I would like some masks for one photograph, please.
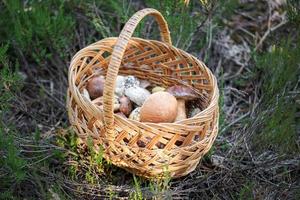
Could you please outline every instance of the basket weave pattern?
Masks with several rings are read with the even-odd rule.
[[[82,140],[86,141],[88,137],[93,138],[95,149],[99,150],[100,144],[104,149],[103,157],[114,164],[138,175],[150,178],[161,176],[166,169],[172,178],[183,176],[194,170],[203,155],[209,151],[217,135],[219,113],[218,102],[219,94],[216,79],[211,72],[201,61],[189,54],[172,46],[168,27],[166,22],[159,12],[153,9],[145,9],[136,13],[126,24],[118,38],[107,38],[90,45],[79,51],[72,59],[69,70],[69,84],[67,104],[69,119],[75,131]],[[113,113],[114,95],[117,74],[124,75],[132,75],[138,78],[150,81],[151,83],[165,87],[176,85],[185,85],[193,88],[195,92],[201,95],[204,109],[194,117],[173,123],[144,123],[121,117]],[[163,42],[131,37],[140,20],[147,15],[154,16],[159,26]],[[98,74],[105,75],[105,84],[103,98],[103,109],[81,94],[89,79]]]

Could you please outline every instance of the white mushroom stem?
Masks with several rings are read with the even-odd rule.
[[[187,118],[185,104],[185,100],[183,99],[177,99],[177,115],[175,121],[179,121]]]

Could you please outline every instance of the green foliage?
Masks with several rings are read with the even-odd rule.
[[[269,109],[275,109],[271,114],[265,116],[264,127],[261,134],[258,137],[257,141],[260,145],[261,149],[262,148],[272,147],[273,149],[282,153],[294,153],[299,152],[296,142],[297,138],[295,115],[296,117],[296,110],[295,101],[290,99],[286,99],[283,97],[279,97],[278,103],[270,105]]]
[[[116,198],[117,196],[117,195],[114,190],[110,187],[109,190],[109,199],[112,200]]]
[[[159,179],[155,180],[156,179],[150,180],[149,185],[150,190],[157,199],[168,199],[172,198],[169,196],[171,196],[169,191],[170,187],[171,176],[169,170],[168,171],[168,166],[165,166],[164,169],[163,177]]]
[[[299,27],[300,23],[300,1],[296,0],[288,0],[287,3],[287,7],[286,5],[287,9],[286,7],[288,17],[290,21],[291,22],[295,24],[295,25]]]
[[[7,190],[5,191],[0,193],[0,199],[7,200],[14,200],[15,198],[13,195],[12,191],[11,190]]]
[[[18,67],[18,65],[16,65],[16,70],[13,70],[9,65],[8,59],[6,55],[6,53],[8,49],[8,45],[4,45],[6,46],[0,46],[0,67],[3,67],[2,68],[0,72],[0,115],[3,116],[4,112],[8,111],[10,106],[10,102],[13,98],[14,97],[14,93],[19,90],[21,85],[19,75],[14,71],[17,71]]]
[[[1,154],[5,155],[4,156],[0,158],[0,162],[1,168],[5,168],[8,171],[9,175],[5,177],[8,178],[18,183],[23,180],[24,180],[25,176],[25,174],[24,167],[26,163],[25,160],[20,157],[19,152],[20,152],[17,146],[15,145],[13,136],[14,132],[8,128],[5,129],[3,124],[1,122],[0,133],[0,148]],[[1,183],[4,183],[8,180],[3,180],[5,181],[1,181]]]
[[[243,186],[240,191],[238,199],[241,200],[253,200],[254,198],[253,191],[253,187],[254,189],[253,183],[249,182],[244,185]]]
[[[199,21],[205,17],[199,13],[195,13],[194,15],[190,15],[190,11],[192,11],[194,4],[192,3],[188,6],[189,7],[185,6],[183,1],[175,1],[171,0],[161,1],[151,0],[147,0],[145,3],[147,7],[155,8],[160,11],[168,23],[171,34],[171,38],[174,45],[179,48],[185,49],[189,43],[191,39],[191,35],[196,29]],[[159,36],[158,31],[152,33],[156,38]]]
[[[82,10],[82,14],[87,16],[88,18],[87,24],[89,25],[91,29],[97,31],[96,37],[94,36],[87,35],[85,39],[89,42],[88,43],[94,42],[107,37],[118,37],[119,34],[124,25],[128,20],[135,12],[131,4],[131,1],[119,0],[114,0],[98,1],[88,0],[86,1],[78,0],[76,1],[68,2],[67,7],[73,8],[78,7]]]
[[[135,200],[141,200],[149,198],[145,196],[147,195],[143,195],[142,188],[146,188],[150,190],[152,200],[153,199],[170,199],[171,197],[171,193],[169,192],[170,186],[171,177],[168,169],[168,165],[163,168],[163,173],[161,177],[148,180],[143,179],[134,175],[133,174],[133,179],[134,191],[131,192],[129,198]]]
[[[0,42],[8,41],[22,50],[25,55],[29,55],[40,64],[44,58],[51,58],[51,51],[55,50],[61,57],[65,56],[65,50],[67,45],[72,39],[74,31],[74,21],[70,15],[66,13],[63,1],[56,0],[54,1],[16,1],[4,1],[4,5],[0,14],[1,19],[0,24],[1,28],[0,35]]]
[[[256,57],[257,66],[263,73],[263,85],[262,89],[263,99],[263,104],[261,109],[265,110],[267,112],[261,112],[260,116],[263,120],[263,127],[256,140],[257,145],[264,149],[270,147],[273,149],[282,153],[294,153],[299,152],[296,142],[297,137],[296,126],[296,118],[297,106],[295,96],[291,95],[288,95],[288,91],[292,89],[296,83],[299,75],[300,51],[299,43],[294,47],[290,41],[283,41],[281,45],[278,47],[273,46],[272,51]]]
[[[297,74],[299,67],[300,58],[299,56],[300,52],[300,48],[299,46],[300,42],[297,43],[296,48],[294,48],[290,41],[284,41],[278,48],[273,44],[271,52],[266,53],[262,56],[258,56],[256,60],[257,66],[264,74],[263,81],[264,79],[263,90],[263,94],[268,98],[266,99],[274,100],[274,95],[278,94],[290,83],[294,83],[297,79]]]
[[[136,200],[143,200],[144,198],[143,199],[143,194],[141,190],[141,181],[134,175],[133,174],[134,186],[135,190],[130,194],[129,199]]]
[[[83,144],[82,142],[76,134],[72,129],[62,131],[62,133],[58,133],[56,144],[61,147],[69,151],[63,153],[59,151],[57,155],[62,161],[67,159],[73,163],[67,167],[67,171],[69,176],[74,180],[78,180],[79,178],[83,178],[87,182],[91,184],[98,184],[102,181],[101,176],[108,176],[110,173],[111,164],[103,159],[103,154],[104,150],[102,146],[100,146],[98,151],[95,150],[92,137],[87,137],[87,145]]]
[[[221,0],[219,3],[220,8],[222,15],[222,17],[227,18],[231,17],[234,13],[234,12],[240,5],[240,1],[238,0]]]
[[[8,112],[11,105],[11,100],[13,99],[15,91],[18,91],[20,85],[18,75],[10,68],[8,60],[6,53],[8,45],[0,47],[0,64],[2,68],[0,72],[1,77],[0,80],[0,139],[0,174],[7,174],[0,177],[0,191],[5,188],[10,188],[11,183],[17,184],[24,180],[26,176],[26,172],[24,169],[26,162],[23,158],[20,157],[20,151],[18,147],[14,142],[15,130],[10,126],[5,118],[5,114]],[[12,191],[8,190],[0,195],[3,197],[10,195]]]

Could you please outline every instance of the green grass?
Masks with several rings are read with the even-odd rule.
[[[108,195],[110,199],[114,199],[121,195],[128,194],[131,199],[143,199],[151,197],[159,199],[167,198],[172,195],[171,180],[166,167],[164,179],[147,181],[135,176],[121,183],[132,188],[125,192],[115,191],[113,186],[122,187],[119,176],[131,177],[129,173],[115,167],[103,159],[103,147],[97,153],[93,148],[92,138],[88,138],[87,146],[82,146],[78,137],[73,131],[65,130],[64,134],[55,133],[54,141],[45,139],[45,133],[37,127],[26,133],[18,131],[14,123],[20,125],[10,114],[16,110],[22,114],[32,114],[35,104],[28,104],[28,113],[15,107],[20,106],[15,101],[29,94],[22,91],[37,83],[31,80],[50,79],[50,72],[54,81],[59,76],[67,78],[67,65],[74,53],[82,47],[105,37],[118,36],[124,25],[127,21],[138,9],[133,1],[118,0],[96,1],[91,0],[85,1],[81,0],[65,1],[60,0],[40,1],[36,0],[22,1],[5,0],[0,3],[0,139],[0,199],[52,199],[58,196],[60,199],[81,198],[77,194],[88,190],[82,186],[74,187],[76,192],[68,190],[70,197],[65,194],[62,188],[65,180],[76,183],[83,183],[89,186],[108,185],[109,189],[103,193]],[[257,78],[262,79],[262,85],[261,92],[263,99],[257,118],[261,119],[261,126],[256,131],[253,141],[260,151],[272,150],[293,156],[300,151],[296,143],[297,136],[296,129],[297,120],[295,116],[299,109],[299,105],[295,103],[296,97],[288,93],[296,83],[299,75],[299,68],[300,42],[285,41],[280,44],[275,44],[270,52],[255,55],[256,68],[233,81],[235,86],[243,88],[247,86],[250,80]],[[163,1],[148,0],[143,2],[146,7],[152,7],[162,12],[168,23],[171,33],[173,45],[183,49],[187,49],[192,39],[192,34],[198,26],[209,14],[216,1],[202,1],[202,5],[197,1],[190,1],[189,6],[185,6],[182,1],[167,0]],[[222,17],[230,18],[241,5],[236,0],[222,1],[218,5],[218,16],[210,16],[210,20],[203,28],[203,35],[197,43],[191,45],[196,53],[205,48],[204,62],[209,61],[211,55],[209,50],[211,41],[215,32],[219,31]],[[159,32],[155,23],[149,27],[148,20],[144,20],[136,29],[134,36],[159,39]],[[228,142],[217,141],[205,156],[203,162],[211,162],[211,154],[228,152],[232,146]],[[243,183],[235,196],[240,199],[246,199],[252,196],[252,192],[256,182],[248,182],[243,179]],[[299,26],[299,13],[297,9],[299,3],[295,0],[288,2],[288,17],[295,26]],[[52,96],[46,93],[44,88],[40,86],[31,91],[36,99],[46,105]],[[219,83],[220,91],[220,109],[224,103],[224,97],[223,90],[226,84],[221,76]],[[19,75],[19,70],[23,72],[35,72],[37,76],[30,77],[23,83]],[[37,152],[31,153],[24,153],[24,149],[20,143],[25,141],[34,146],[26,150]],[[220,110],[220,127],[225,127],[225,112]],[[63,86],[57,93],[64,93],[66,85],[60,82],[54,86]],[[62,126],[67,127],[66,116],[53,120],[61,120]],[[46,149],[42,147],[55,144],[57,148]],[[53,112],[57,112],[53,105],[49,105]],[[21,103],[27,103],[29,99],[22,99]],[[150,28],[150,34],[146,33],[146,28]],[[251,123],[252,119],[246,118],[247,122]],[[58,65],[57,59],[63,60]],[[287,177],[290,175],[287,168]]]
[[[150,0],[145,1],[146,6],[152,8],[156,9],[162,13],[168,24],[171,34],[172,44],[179,48],[186,49],[191,39],[191,35],[196,29],[199,22],[205,18],[205,15],[197,12],[192,15],[190,13],[194,8],[194,4],[192,1],[188,7],[184,5],[183,1],[176,1],[170,0],[162,1]],[[159,36],[159,32],[156,24],[151,33],[150,38],[158,39],[160,40]],[[143,23],[138,29],[135,35],[139,37],[144,37],[142,26],[145,24]]]
[[[14,136],[16,132],[13,127],[7,122],[6,117],[7,113],[10,112],[11,102],[14,97],[14,93],[18,91],[20,87],[19,77],[16,72],[9,68],[12,63],[9,63],[7,55],[8,45],[0,46],[0,65],[2,68],[0,71],[0,174],[2,174],[0,178],[0,197],[3,198],[11,197],[13,192],[10,186],[13,184],[19,184],[25,179],[26,175],[25,166],[26,162],[20,155],[20,150],[14,142]]]
[[[253,183],[249,181],[248,183],[244,184],[239,193],[238,199],[241,200],[254,200],[254,198],[253,191],[254,187]]]
[[[271,51],[256,57],[256,60],[258,69],[262,71],[262,89],[263,101],[261,109],[266,111],[259,113],[263,120],[263,126],[261,132],[256,139],[256,143],[263,149],[270,148],[278,152],[285,153],[294,153],[299,152],[299,148],[296,143],[297,138],[296,125],[296,113],[299,106],[296,102],[296,96],[288,93],[289,91],[293,89],[297,81],[299,75],[300,51],[300,46],[299,48],[300,41],[296,41],[296,45],[293,45],[291,41],[284,41],[277,46],[274,45]]]
[[[64,2],[56,0],[58,1],[29,1],[25,2],[17,1],[4,1],[4,5],[3,12],[1,12],[0,16],[3,20],[0,21],[1,29],[0,33],[1,37],[0,42],[9,41],[16,48],[20,48],[24,55],[31,55],[32,59],[41,64],[45,58],[50,59],[54,50],[59,56],[63,57],[66,56],[66,47],[70,42],[74,34],[74,25],[75,23],[69,12],[67,14]]]
[[[130,194],[129,199],[136,200],[142,200],[144,199],[143,196],[141,189],[141,181],[134,175],[133,174],[134,186],[135,190]]]
[[[286,10],[287,8],[287,14],[290,21],[299,28],[300,24],[300,1],[296,0],[291,0],[287,1]]]
[[[133,181],[134,189],[135,190],[130,193],[129,199],[135,200],[139,200],[148,199],[149,197],[143,194],[142,190],[142,186],[144,188],[148,188],[148,190],[151,194],[150,195],[152,199],[170,199],[170,187],[171,177],[167,166],[165,167],[164,168],[164,172],[162,177],[158,179],[152,179],[148,180],[137,177],[133,174]]]

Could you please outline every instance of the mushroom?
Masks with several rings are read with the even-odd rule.
[[[191,88],[184,86],[176,85],[167,89],[167,93],[168,92],[174,96],[176,97],[178,104],[177,112],[177,116],[175,121],[179,121],[187,118],[186,112],[186,108],[185,101],[195,99],[199,97]]]
[[[82,92],[82,94],[86,99],[91,100],[90,97],[90,96],[87,90],[84,88]]]
[[[163,87],[157,86],[153,88],[151,92],[154,93],[162,91],[163,91],[167,90]]]
[[[140,85],[140,81],[135,77],[130,75],[131,76],[127,76],[125,79],[125,84],[124,82],[125,88],[126,89],[133,87],[136,87]]]
[[[139,106],[143,106],[142,105],[146,99],[150,96],[150,92],[147,90],[143,88],[135,86],[136,87],[131,87],[125,90],[125,95],[132,101]]]
[[[147,122],[160,123],[160,122],[164,123],[174,122],[175,119],[177,115],[177,101],[175,97],[169,93],[165,92],[157,92],[155,93],[150,95],[144,103],[141,108],[140,113],[140,118],[141,122]]]
[[[125,87],[125,83],[126,77],[118,75],[116,79],[116,81],[115,94],[119,97],[123,96],[124,94]]]
[[[130,112],[131,113],[133,106],[132,108],[132,104],[129,98],[125,96],[123,96],[119,98],[120,106],[119,110],[126,116],[129,116]]]
[[[118,75],[116,81],[115,93],[118,97],[122,97],[124,94],[126,89],[130,88],[131,87],[138,87],[140,84],[140,82],[136,77],[132,76],[122,76]]]
[[[86,88],[89,94],[91,99],[94,99],[102,96],[103,95],[104,85],[105,80],[103,76],[96,76],[92,78],[88,81],[87,86]]]
[[[138,107],[134,109],[129,116],[129,119],[133,120],[140,121],[140,111],[141,107]]]

